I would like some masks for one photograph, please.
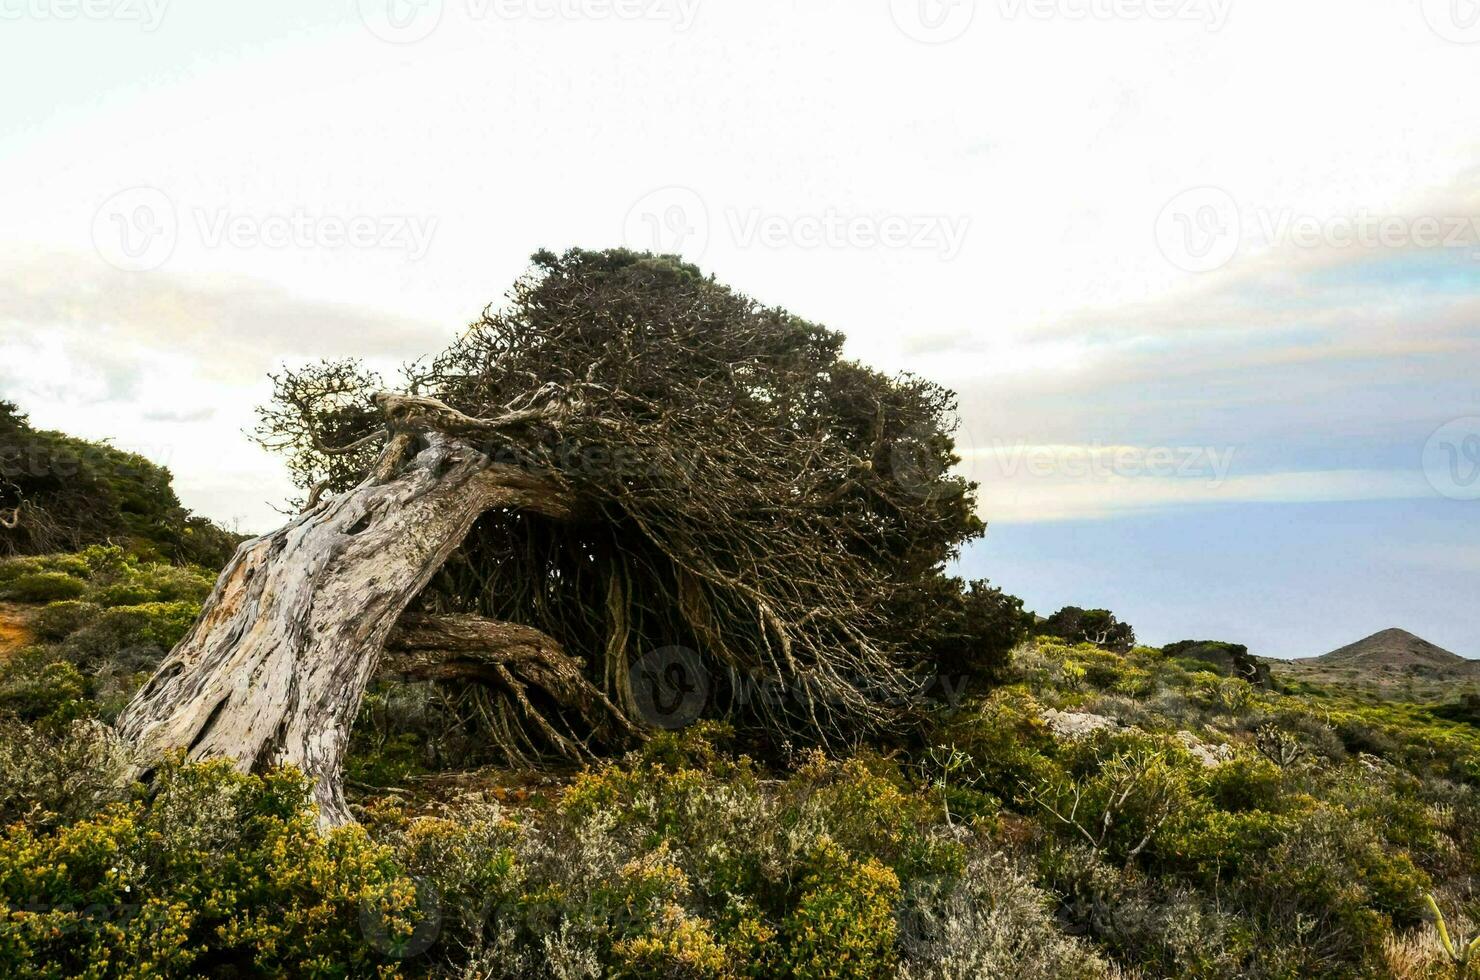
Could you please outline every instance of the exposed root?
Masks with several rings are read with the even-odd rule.
[[[482,688],[472,695],[487,730],[512,759],[525,759],[551,749],[568,758],[581,760],[593,754],[584,741],[572,733],[564,717],[568,712],[579,718],[583,729],[602,742],[614,742],[636,734],[636,728],[608,697],[585,678],[583,659],[569,655],[553,637],[531,627],[464,614],[407,613],[390,636],[381,661],[381,672],[410,679],[446,682],[470,681]],[[550,702],[554,709],[542,709],[535,701]]]

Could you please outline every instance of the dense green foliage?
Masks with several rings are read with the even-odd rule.
[[[0,601],[30,603],[35,612],[27,626],[38,642],[0,663],[0,709],[27,723],[64,722],[86,715],[112,719],[138,685],[191,626],[213,581],[204,569],[141,561],[118,546],[92,546],[77,554],[16,558],[0,561]]]
[[[1244,679],[1264,687],[1272,686],[1273,680],[1269,666],[1250,655],[1245,645],[1213,640],[1185,640],[1168,644],[1162,648],[1163,654],[1168,657],[1187,661],[1192,669],[1205,669]]]
[[[170,472],[138,455],[59,433],[34,429],[15,404],[0,400],[0,513],[17,515],[15,528],[0,527],[0,555],[34,555],[106,543],[121,544],[143,557],[215,568],[225,564],[239,539],[204,518],[191,515],[180,503],[172,489]]]
[[[0,563],[0,591],[43,574],[79,584],[34,609],[35,644],[0,667],[0,897],[0,968],[6,975],[185,976],[200,972],[307,975],[737,977],[1454,977],[1426,904],[1432,892],[1461,950],[1480,912],[1468,886],[1480,869],[1480,733],[1447,706],[1385,702],[1305,685],[1297,694],[1264,689],[1195,661],[1143,647],[1124,653],[1045,640],[1022,646],[957,708],[942,705],[912,751],[830,758],[809,750],[769,765],[746,758],[734,733],[710,724],[662,736],[619,762],[546,774],[490,770],[453,776],[467,761],[431,720],[413,734],[374,721],[392,709],[370,700],[350,764],[362,827],[319,837],[300,780],[290,772],[243,777],[220,765],[169,767],[152,799],[122,783],[120,750],[100,723],[140,677],[125,650],[179,635],[208,583],[204,574],[133,560],[118,548],[80,554]],[[1018,608],[976,590],[992,611]]]
[[[1056,638],[1073,643],[1088,643],[1121,653],[1128,652],[1136,643],[1135,631],[1129,624],[1122,622],[1108,609],[1085,609],[1067,605],[1036,626],[1035,632],[1043,636]]]
[[[1021,600],[982,580],[966,582],[958,578],[939,575],[924,579],[918,588],[906,594],[902,601],[924,607],[913,614],[928,623],[920,642],[923,663],[932,669],[950,675],[992,676],[1007,664],[1011,650],[1026,637],[1033,624],[1032,614],[1025,611]]]

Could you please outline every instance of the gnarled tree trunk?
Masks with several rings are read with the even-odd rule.
[[[198,621],[118,719],[119,734],[136,749],[137,773],[146,775],[165,752],[182,749],[190,759],[229,757],[245,772],[291,763],[311,778],[322,822],[331,825],[349,820],[339,777],[352,724],[386,642],[405,609],[463,540],[480,514],[499,507],[528,509],[562,518],[570,512],[565,498],[553,484],[519,468],[494,463],[468,443],[439,431],[415,438],[404,431],[393,436],[373,474],[350,492],[318,502],[279,531],[243,544],[221,576]],[[403,458],[416,445],[424,447],[409,462]]]

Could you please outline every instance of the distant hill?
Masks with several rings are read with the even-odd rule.
[[[15,404],[0,399],[0,558],[75,551],[92,544],[118,543],[143,558],[196,564],[215,569],[224,565],[242,538],[183,508],[173,489],[170,471],[138,455],[114,447],[32,427]]]
[[[1387,674],[1406,674],[1433,677],[1471,678],[1480,677],[1480,661],[1469,660],[1425,640],[1403,629],[1389,628],[1320,656],[1295,660],[1295,664],[1327,670],[1351,670]]]

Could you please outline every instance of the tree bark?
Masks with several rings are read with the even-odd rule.
[[[403,431],[393,434],[373,474],[353,490],[319,502],[278,531],[243,544],[219,579],[197,622],[118,719],[119,734],[135,748],[136,775],[147,776],[165,753],[181,749],[190,760],[228,756],[244,772],[280,765],[295,765],[310,778],[323,825],[336,825],[350,820],[339,777],[351,727],[387,639],[406,608],[463,540],[480,514],[499,507],[527,509],[558,517],[570,516],[569,500],[549,481],[525,470],[495,463],[466,443],[435,431],[421,440]],[[425,446],[409,463],[404,459],[415,444]]]

